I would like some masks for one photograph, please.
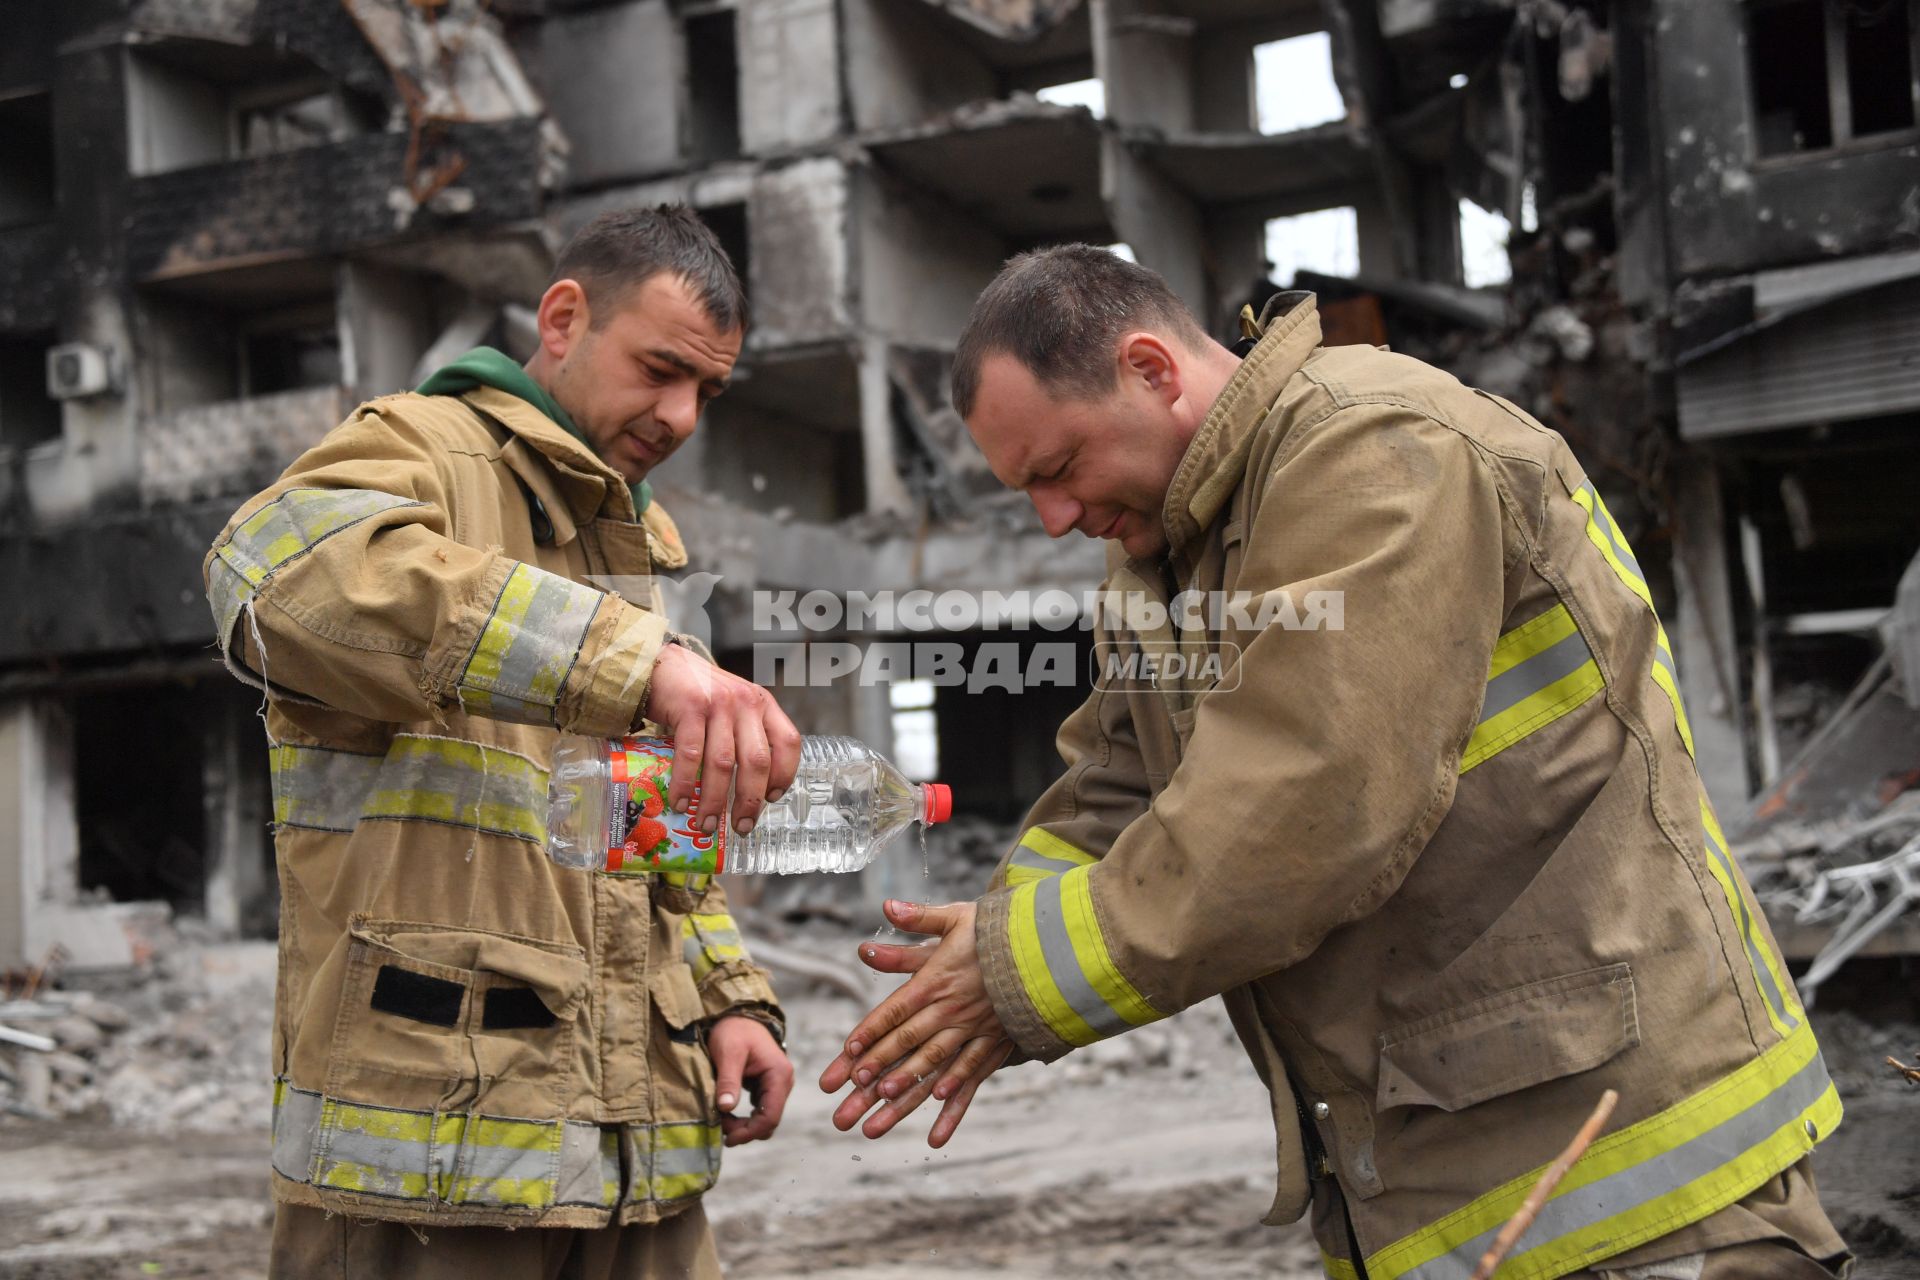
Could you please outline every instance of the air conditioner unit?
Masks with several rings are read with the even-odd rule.
[[[47,354],[47,396],[59,400],[82,398],[104,394],[115,390],[110,352],[86,343],[66,343],[51,347]]]

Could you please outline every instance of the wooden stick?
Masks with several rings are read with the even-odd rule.
[[[1556,1187],[1597,1136],[1610,1117],[1618,1100],[1618,1092],[1609,1088],[1602,1095],[1594,1111],[1564,1151],[1543,1173],[1518,1209],[1505,1225],[1474,1271],[1471,1280],[1490,1280],[1508,1252],[1530,1226]]]
[[[1909,1083],[1920,1085],[1920,1068],[1909,1066],[1889,1055],[1885,1059],[1887,1063],[1901,1073]]]

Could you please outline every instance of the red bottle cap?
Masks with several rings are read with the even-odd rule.
[[[952,811],[952,799],[950,787],[944,784],[934,783],[923,784],[925,821],[927,825],[948,821]]]

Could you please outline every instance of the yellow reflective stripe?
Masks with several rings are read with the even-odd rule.
[[[1644,574],[1626,540],[1590,481],[1572,491],[1572,498],[1588,515],[1586,531],[1590,540],[1625,586],[1647,606],[1655,621],[1657,649],[1649,675],[1667,697],[1673,709],[1675,726],[1691,758],[1695,752],[1691,728],[1678,687],[1677,672],[1670,643],[1658,618]]]
[[[1061,874],[1077,866],[1090,865],[1098,859],[1041,827],[1032,827],[1024,833],[1009,860],[1005,883],[1016,885],[1044,877]]]
[[[1165,1016],[1138,992],[1113,961],[1098,920],[1091,896],[1090,866],[1080,866],[1061,875],[1041,878],[1016,887],[1010,901],[1009,932],[1017,970],[1036,1010],[1055,1033],[1072,1044],[1083,1045]]]
[[[671,1201],[699,1195],[716,1182],[725,1138],[719,1124],[702,1121],[688,1122],[667,1122],[646,1126],[631,1126],[628,1130],[632,1144],[636,1191],[643,1189],[646,1196],[655,1201]]]
[[[1842,1109],[1809,1026],[1805,1026],[1727,1076],[1659,1113],[1598,1140],[1567,1175],[1501,1270],[1502,1277],[1527,1280],[1560,1275],[1701,1219],[1736,1200],[1799,1159],[1838,1125]],[[1378,1280],[1463,1280],[1539,1177],[1538,1167],[1481,1196],[1459,1210],[1366,1258],[1367,1273]]]
[[[1042,877],[1015,887],[1009,902],[1008,929],[1010,946],[1018,975],[1029,999],[1042,1019],[1057,1036],[1075,1046],[1085,1046],[1102,1038],[1076,1013],[1061,994],[1048,966],[1035,920],[1034,901],[1040,885],[1048,882],[1052,877]]]
[[[331,535],[384,510],[424,504],[377,491],[294,489],[284,493],[241,522],[215,551],[215,564],[208,569],[208,597],[221,647],[230,644],[234,624],[268,576]]]
[[[1523,662],[1553,647],[1563,640],[1577,633],[1578,628],[1569,610],[1562,604],[1557,605],[1500,637],[1496,642],[1490,661],[1489,680],[1498,678]]]
[[[1079,868],[1061,878],[1061,900],[1068,936],[1072,940],[1082,971],[1104,1003],[1132,1025],[1143,1025],[1167,1016],[1150,1004],[1123,975],[1111,957],[1093,905],[1090,877],[1086,868]]]
[[[536,584],[528,566],[520,565],[511,572],[491,612],[463,674],[462,683],[472,681],[476,683],[497,681],[507,652],[522,621],[533,600]]]
[[[661,1176],[651,1180],[650,1193],[655,1200],[674,1200],[702,1194],[713,1185],[716,1179],[712,1176],[703,1172],[692,1172],[683,1174]]]
[[[693,895],[703,895],[711,883],[712,877],[710,873],[699,872],[665,871],[658,874],[661,881],[666,887],[685,890]]]
[[[546,837],[547,773],[523,755],[469,741],[421,735],[398,735],[390,745],[378,788],[369,796],[364,816],[369,818],[426,819],[543,842]]]
[[[1676,728],[1690,757],[1695,755],[1695,747],[1689,722],[1677,683],[1677,672],[1670,643],[1664,630],[1656,618],[1656,638],[1658,647],[1651,672],[1652,678],[1667,696],[1673,708]]]
[[[654,1151],[703,1149],[721,1146],[723,1134],[718,1126],[698,1122],[656,1125]]]
[[[602,1203],[609,1206],[617,1204],[621,1195],[619,1152],[619,1132],[612,1128],[603,1128],[600,1133],[599,1155],[602,1172],[600,1190]]]
[[[1578,708],[1604,687],[1604,681],[1591,652],[1565,604],[1557,605],[1499,638],[1493,651],[1481,717],[1463,752],[1459,771],[1464,774],[1494,755]]]
[[[476,713],[522,722],[552,723],[561,692],[585,642],[587,632],[605,596],[599,591],[529,565],[517,564],[508,575],[458,680],[463,707]]]
[[[270,743],[269,762],[277,825],[347,833],[368,819],[433,821],[543,843],[546,839],[548,773],[519,753],[466,740],[401,733],[393,738],[384,755],[365,755],[300,744]]]
[[[269,743],[269,771],[276,825],[348,833],[358,824],[367,796],[377,780],[383,757],[294,744]]]
[[[424,505],[417,501],[374,490],[348,489],[290,489],[237,525],[216,554],[252,586],[258,587],[270,574],[330,536],[365,519],[389,509]]]
[[[1321,1256],[1322,1269],[1328,1280],[1358,1280],[1358,1272],[1351,1261],[1341,1258],[1336,1258],[1322,1251]]]
[[[566,1121],[541,1122],[459,1114],[438,1115],[325,1100],[320,1109],[316,1185],[366,1194],[406,1198],[436,1198],[450,1203],[535,1208],[551,1205],[555,1197],[558,1154],[564,1140]]]
[[[720,1134],[705,1121],[619,1127],[567,1120],[537,1121],[487,1115],[439,1114],[352,1103],[293,1088],[281,1077],[274,1080],[273,1168],[282,1178],[377,1197],[534,1209],[560,1205],[615,1209],[622,1197],[621,1134],[641,1130],[635,1149],[651,1152],[655,1127],[664,1133],[658,1165],[636,1163],[636,1197],[648,1198],[646,1170],[675,1175],[695,1172],[709,1184],[718,1173]]]
[[[1769,1019],[1776,1032],[1784,1037],[1799,1025],[1804,1014],[1797,1003],[1792,983],[1758,928],[1756,910],[1750,907],[1744,889],[1744,878],[1729,853],[1724,833],[1703,790],[1700,799],[1707,868],[1724,893],[1732,916],[1741,933],[1743,944]]]
[[[1573,500],[1582,507],[1587,516],[1586,532],[1589,538],[1625,585],[1652,610],[1653,604],[1650,592],[1637,561],[1590,480],[1572,493]]]
[[[683,957],[694,973],[695,981],[701,981],[716,966],[730,962],[750,959],[736,924],[728,913],[689,913],[682,920]]]

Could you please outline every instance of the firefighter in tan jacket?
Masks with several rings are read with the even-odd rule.
[[[945,936],[936,950],[863,946],[868,964],[916,976],[858,1026],[822,1086],[854,1085],[835,1121],[878,1137],[929,1095],[945,1101],[930,1140],[945,1143],[983,1077],[1014,1053],[1045,1061],[1220,994],[1273,1100],[1280,1182],[1269,1223],[1308,1212],[1334,1280],[1462,1280],[1608,1087],[1621,1095],[1611,1126],[1574,1168],[1499,1272],[1512,1280],[1592,1273],[1679,1280],[1827,1276],[1847,1258],[1814,1193],[1807,1153],[1840,1122],[1840,1104],[1781,958],[1700,786],[1670,650],[1639,565],[1565,441],[1512,406],[1418,362],[1368,347],[1323,348],[1312,298],[1286,294],[1252,330],[1244,361],[1206,337],[1157,276],[1094,248],[1071,246],[1016,258],[978,301],[956,356],[955,400],[997,477],[1030,496],[1050,534],[1109,538],[1109,577],[1095,643],[1101,682],[1058,736],[1068,771],[1041,797],[983,899],[943,909],[889,904],[898,925]]]
[[[762,690],[716,669],[669,638],[652,575],[687,563],[678,534],[643,477],[684,439],[738,357],[746,316],[740,285],[716,240],[685,208],[596,218],[567,247],[539,310],[542,349],[525,369],[484,347],[439,372],[422,389],[367,404],[235,515],[205,564],[220,643],[239,676],[266,688],[281,908],[279,979],[274,1026],[273,1275],[283,1277],[665,1276],[720,1275],[699,1197],[716,1179],[722,1146],[770,1135],[792,1081],[775,994],[743,948],[720,888],[707,877],[597,874],[557,867],[545,853],[547,766],[557,731],[615,737],[649,722],[676,730],[680,750],[667,819],[711,833],[724,818],[730,776],[738,831],[793,777],[799,736]],[[730,1115],[745,1088],[758,1103],[752,1117]]]

